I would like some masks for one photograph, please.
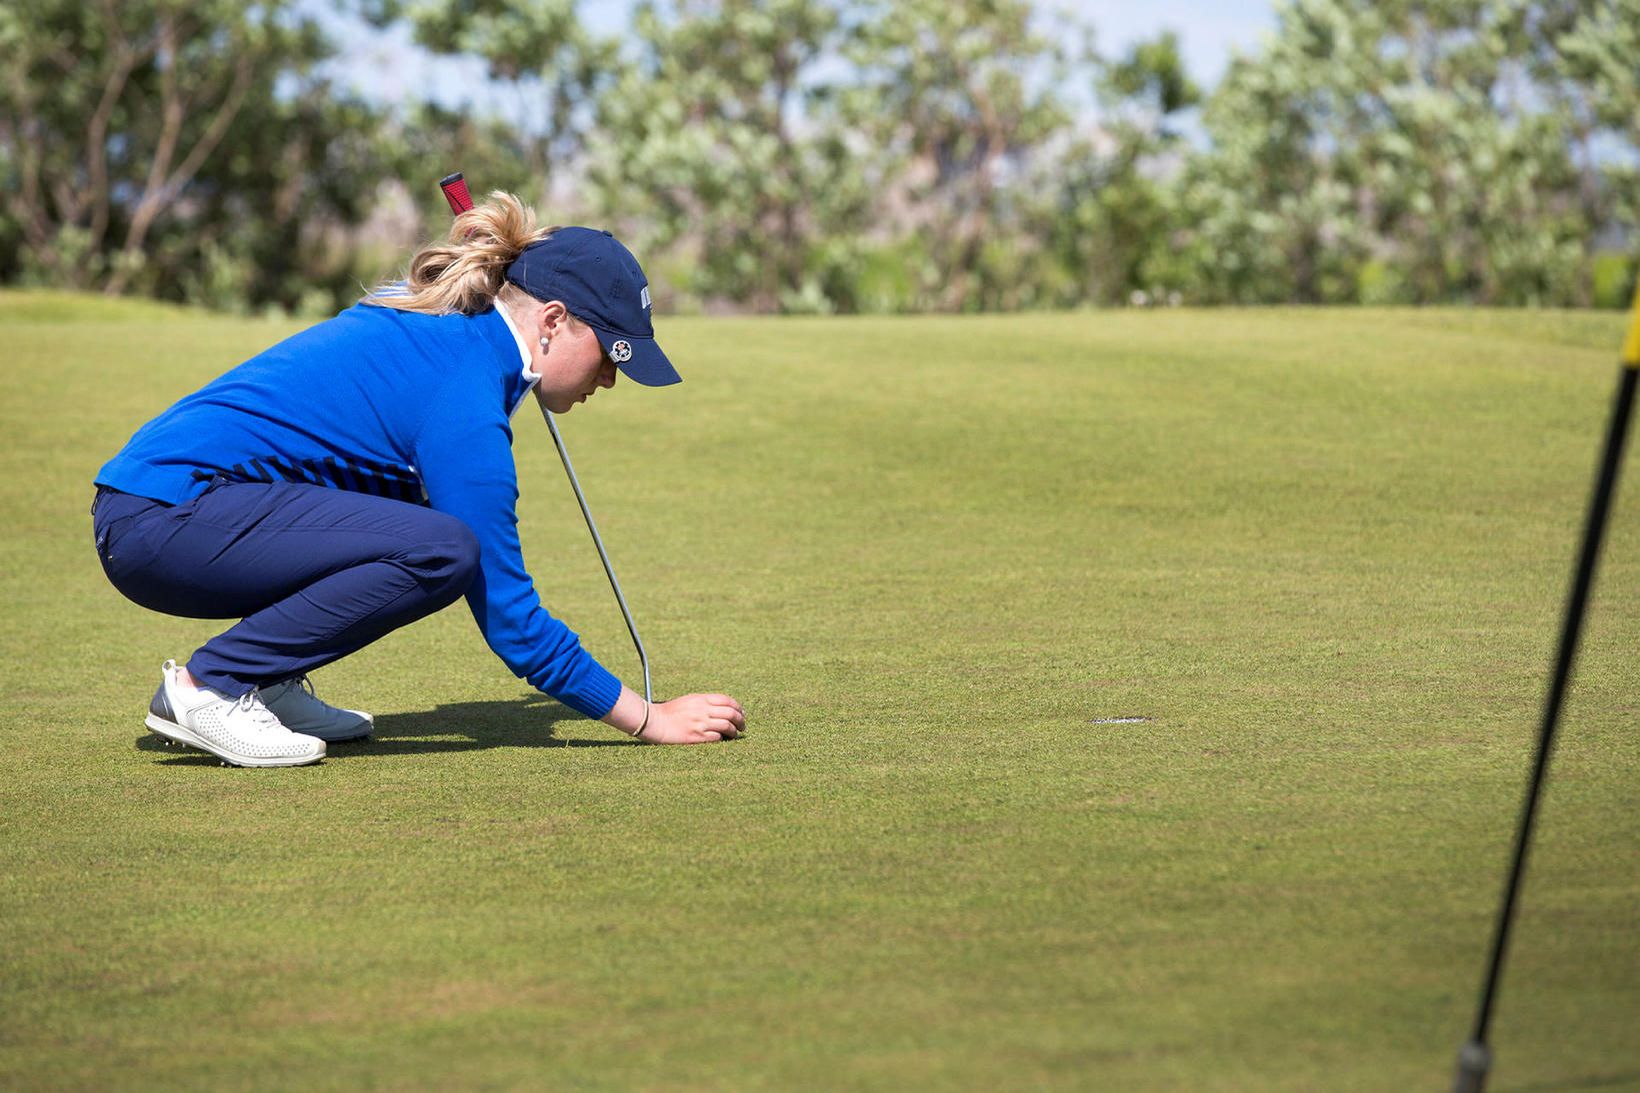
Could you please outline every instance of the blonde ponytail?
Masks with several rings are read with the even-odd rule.
[[[363,299],[365,303],[426,314],[442,315],[458,312],[471,315],[490,307],[505,285],[505,271],[527,245],[547,237],[557,228],[537,229],[534,212],[509,192],[493,191],[486,202],[456,216],[445,243],[433,243],[419,249],[410,261],[408,274],[402,282],[384,282]]]

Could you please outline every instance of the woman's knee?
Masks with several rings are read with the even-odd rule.
[[[476,534],[464,523],[458,519],[450,518],[453,526],[454,549],[452,555],[453,580],[459,587],[459,592],[464,593],[476,575],[479,567],[480,557],[480,545]]]
[[[464,594],[477,573],[480,555],[478,539],[469,527],[459,519],[443,514],[435,514],[438,518],[430,533],[412,552],[411,561],[421,579],[433,588],[434,594],[451,601]]]

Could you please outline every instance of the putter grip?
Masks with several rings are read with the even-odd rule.
[[[474,204],[463,176],[459,171],[440,180],[439,185],[454,215],[458,215],[473,208]]]

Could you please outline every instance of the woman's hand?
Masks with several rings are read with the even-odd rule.
[[[643,741],[665,744],[697,744],[737,738],[745,731],[745,713],[739,702],[725,694],[690,694],[653,705],[641,736]]]
[[[745,714],[740,702],[725,694],[692,694],[652,704],[645,724],[645,703],[642,696],[624,686],[615,704],[602,720],[630,736],[638,734],[639,726],[643,726],[640,739],[652,743],[675,744],[697,744],[736,738],[745,732]]]

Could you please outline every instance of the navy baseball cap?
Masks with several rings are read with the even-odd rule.
[[[655,341],[648,283],[636,259],[610,232],[583,227],[565,227],[526,247],[508,267],[505,279],[540,301],[560,300],[570,313],[593,328],[609,358],[631,379],[646,386],[663,386],[681,382],[681,377]]]

